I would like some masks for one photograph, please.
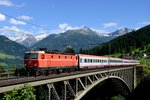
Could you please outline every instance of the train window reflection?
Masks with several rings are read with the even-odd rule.
[[[32,54],[31,57],[31,59],[38,59],[38,54]]]

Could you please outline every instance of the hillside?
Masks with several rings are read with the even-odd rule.
[[[73,48],[78,52],[80,48],[84,49],[88,49],[93,47],[96,45],[90,45],[93,44],[100,44],[104,42],[108,41],[113,38],[112,37],[104,36],[99,35],[97,32],[93,31],[89,28],[87,27],[83,27],[85,28],[73,30],[69,30],[63,33],[57,34],[52,34],[42,40],[37,43],[34,44],[36,45],[31,46],[31,49],[42,48],[46,48],[50,50],[52,50],[56,49],[62,51],[64,51],[65,47],[68,46]]]
[[[142,50],[144,52],[148,52],[144,50],[147,49],[150,47],[149,45],[150,43],[150,25],[149,25],[147,26],[146,26],[136,31],[133,31],[126,34],[118,37],[108,42],[98,46],[99,47],[96,47],[90,50],[91,53],[92,51],[92,54],[104,55],[108,54],[121,53],[127,53],[138,50]]]
[[[19,65],[17,64],[21,65],[22,63],[22,59],[24,55],[24,53],[27,49],[27,48],[15,42],[10,40],[4,36],[0,36],[0,49],[1,47],[0,52],[0,65],[5,65],[3,66],[9,67],[13,65]]]
[[[15,42],[10,40],[4,36],[0,36],[0,46],[1,50],[0,48],[0,53],[3,53],[11,55],[18,56],[22,57],[24,53],[27,49],[26,47]]]

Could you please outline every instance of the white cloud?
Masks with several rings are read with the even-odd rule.
[[[53,30],[49,33],[55,33],[56,34],[64,32],[68,30],[80,29],[79,28],[81,27],[74,27],[66,23],[62,23],[64,24],[59,24],[58,29]]]
[[[110,22],[108,23],[104,23],[102,24],[104,28],[113,27],[118,25],[118,23],[114,22]]]
[[[18,5],[19,4],[15,4],[10,0],[0,0],[0,5],[11,7],[11,6],[18,7],[22,7],[26,4],[23,3]]]
[[[15,18],[12,18],[8,21],[12,24],[17,25],[26,25],[26,23],[22,21],[14,19]]]
[[[20,29],[18,27],[14,26],[9,27],[7,26],[3,26],[5,27],[1,27],[0,29],[2,33],[1,35],[4,35],[9,36],[10,34],[10,36],[14,35],[14,36],[18,34],[33,34],[31,32]]]
[[[33,18],[33,17],[22,15],[23,16],[19,16],[18,18],[24,20],[32,20]]]
[[[1,30],[6,31],[12,31],[19,32],[21,30],[19,29],[15,26],[10,27],[6,26],[2,27],[4,28],[1,28]]]
[[[140,23],[142,25],[149,25],[150,24],[150,20],[149,22],[147,21],[148,22],[145,21]]]
[[[0,21],[5,21],[6,19],[5,15],[1,14],[0,15]]]
[[[70,26],[66,23],[62,23],[64,24],[59,24],[59,28],[63,30],[67,28],[66,27]]]
[[[0,5],[9,6],[13,6],[14,4],[9,0],[0,0]]]
[[[62,23],[64,24],[59,24],[59,29],[63,31],[71,30],[75,29],[79,29],[79,27],[74,27],[66,23]]]
[[[57,34],[62,33],[68,30],[80,29],[79,28],[81,27],[74,27],[66,23],[62,23],[64,24],[59,24],[57,29],[51,30],[50,33],[53,34]]]

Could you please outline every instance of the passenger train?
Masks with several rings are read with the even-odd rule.
[[[137,60],[130,60],[118,58],[107,57],[103,56],[99,56],[83,54],[64,54],[54,53],[43,51],[30,51],[25,53],[24,62],[24,66],[28,72],[34,72],[40,74],[38,73],[45,74],[57,73],[64,72],[77,71],[85,69],[102,68],[111,67],[130,66],[137,65],[141,63]]]

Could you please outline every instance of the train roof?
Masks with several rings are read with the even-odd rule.
[[[116,58],[105,56],[92,55],[82,54],[77,54],[82,57],[86,57],[99,58],[108,58],[114,60],[124,60],[129,61],[127,60],[134,61],[136,60],[131,59],[118,58]]]
[[[24,53],[35,53],[48,54],[55,54],[68,55],[76,55],[78,54],[72,53],[63,53],[53,52],[49,52],[45,51],[47,52],[43,51],[28,51]]]
[[[28,51],[24,53],[40,53],[44,54],[46,52],[42,51]]]
[[[104,58],[108,58],[110,57],[102,56],[92,55],[82,54],[78,54],[79,56],[88,57],[99,58],[99,57]]]

